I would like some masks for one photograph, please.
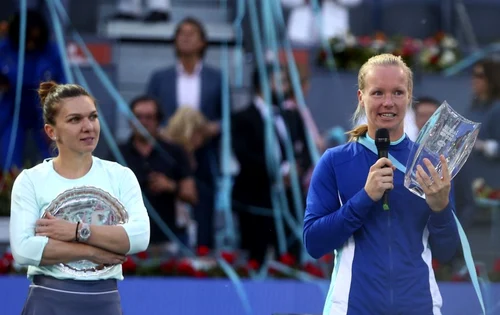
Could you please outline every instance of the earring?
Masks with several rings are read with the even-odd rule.
[[[57,137],[53,137],[52,140],[55,141],[57,140]]]

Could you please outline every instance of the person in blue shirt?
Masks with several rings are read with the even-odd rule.
[[[122,265],[127,255],[143,251],[148,247],[150,236],[150,222],[137,178],[130,169],[114,162],[99,159],[92,154],[98,143],[100,128],[95,100],[81,86],[70,84],[58,85],[53,82],[45,82],[40,85],[39,91],[47,135],[55,142],[58,154],[55,158],[46,160],[32,168],[23,170],[14,182],[11,199],[10,241],[13,257],[18,264],[29,267],[27,273],[31,283],[22,315],[85,315],[89,314],[104,315],[121,315],[120,296],[117,289],[117,280],[123,280]],[[117,200],[129,217],[123,224],[111,225],[99,224],[106,207],[99,203],[95,204],[96,194],[88,194],[89,189],[102,191],[109,195],[106,200]],[[67,196],[73,194],[72,203],[84,209],[90,204],[94,214],[90,220],[87,215],[79,213],[77,217],[66,220],[54,216],[46,210],[60,196]],[[81,271],[60,266],[83,261],[94,269]],[[76,195],[75,189],[87,188],[87,193]],[[110,216],[119,216],[116,212]]]
[[[417,179],[425,194],[425,199],[419,197],[404,187],[404,173],[395,168],[390,159],[382,158],[361,143],[365,141],[373,143],[377,128],[388,128],[390,137],[390,154],[405,166],[413,143],[404,132],[404,118],[412,99],[413,84],[411,71],[400,57],[388,54],[371,57],[361,68],[358,77],[358,106],[354,116],[354,120],[365,114],[367,123],[350,131],[351,141],[346,144],[329,149],[323,155],[314,170],[308,194],[303,233],[305,247],[312,257],[317,258],[334,251],[336,256],[330,288],[324,306],[323,315],[383,315],[390,314],[421,315],[441,314],[442,299],[434,275],[431,262],[433,257],[442,261],[451,260],[459,243],[457,227],[453,217],[454,205],[451,196],[451,181],[446,161],[442,155],[443,177],[439,175],[428,159],[418,167]],[[389,211],[383,210],[382,196],[389,189]]]
[[[16,90],[18,75],[20,27],[20,14],[16,13],[10,21],[8,28],[8,35],[0,43],[0,148],[2,153],[0,157],[0,167],[8,171],[13,167],[22,168],[24,163],[23,155],[27,131],[31,131],[39,151],[40,159],[50,157],[50,142],[43,130],[42,111],[36,91],[40,82],[52,80],[62,84],[66,80],[63,73],[61,58],[56,45],[49,40],[50,35],[49,28],[43,16],[35,10],[28,10],[27,15],[26,40],[24,63],[19,122],[18,127],[14,130],[14,114],[15,110]],[[6,159],[11,139],[11,132],[16,132],[12,158],[8,166]]]

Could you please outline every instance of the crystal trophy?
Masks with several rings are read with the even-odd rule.
[[[416,178],[417,165],[421,165],[426,172],[431,177],[423,161],[425,157],[430,160],[440,176],[442,176],[442,167],[440,159],[440,155],[444,156],[447,162],[450,175],[452,180],[460,170],[468,158],[473,148],[479,132],[481,124],[467,119],[454,110],[445,100],[429,119],[420,131],[417,139],[411,150],[407,163],[404,182],[404,186],[412,192],[422,198],[426,197]]]

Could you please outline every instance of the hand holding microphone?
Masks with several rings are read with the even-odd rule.
[[[368,195],[373,201],[377,201],[381,199],[386,195],[386,191],[393,189],[393,174],[394,168],[391,162],[388,158],[380,158],[376,163],[371,166],[366,183],[364,188]]]
[[[395,169],[388,157],[388,153],[390,144],[390,140],[389,131],[385,128],[381,128],[376,131],[375,142],[378,152],[378,160],[370,169],[365,189],[372,200],[377,201],[383,198],[383,204],[384,210],[389,210],[388,191],[394,188],[393,181],[393,173]]]

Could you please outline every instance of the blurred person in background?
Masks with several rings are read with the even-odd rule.
[[[118,20],[133,21],[142,20],[145,22],[168,22],[170,18],[172,6],[171,5],[171,0],[145,0],[145,4],[142,4],[143,0],[117,0],[117,13],[113,17],[113,19]]]
[[[118,147],[127,165],[135,174],[139,182],[142,191],[163,220],[184,245],[188,245],[188,236],[185,226],[177,225],[177,212],[176,207],[178,199],[193,205],[197,203],[197,192],[189,160],[183,148],[174,143],[161,139],[158,130],[163,117],[161,109],[155,99],[145,96],[139,96],[132,101],[130,107],[133,114],[155,140],[152,144],[140,131],[133,127],[133,134],[127,142]],[[151,234],[150,247],[156,253],[160,254],[170,249],[173,241],[166,235],[155,221],[151,219]],[[110,160],[117,159],[112,154]]]
[[[199,110],[188,107],[180,107],[169,120],[167,124],[160,132],[160,136],[167,141],[176,144],[181,147],[186,155],[190,165],[191,171],[194,173],[198,167],[195,154],[196,150],[203,146],[208,137],[208,133],[207,129],[208,121]],[[200,224],[214,223],[214,218],[210,216],[212,213],[200,215],[200,212],[196,212],[190,211],[190,205],[184,202],[179,201],[176,208],[177,214],[177,224],[186,227],[189,237],[190,245],[193,246],[197,245],[197,229]],[[196,190],[204,192],[211,189],[205,186],[203,181],[196,180]],[[208,222],[203,223],[203,220],[208,220]]]
[[[326,145],[322,135],[321,135],[312,115],[309,108],[306,106],[302,108],[298,105],[297,93],[290,83],[290,92],[288,97],[283,104],[284,116],[290,131],[293,142],[294,151],[296,155],[297,163],[301,168],[301,180],[304,192],[307,192],[313,168],[310,151],[308,145],[306,131],[310,132],[312,139],[318,150],[321,154],[326,149]],[[305,98],[309,90],[310,84],[310,75],[307,64],[297,64],[302,93]],[[291,84],[291,77],[289,81]]]
[[[176,64],[167,68],[156,71],[151,77],[147,89],[147,94],[155,98],[159,101],[165,115],[164,120],[168,121],[180,107],[190,107],[200,111],[208,121],[206,127],[208,137],[203,146],[199,147],[195,152],[197,166],[195,176],[198,183],[203,183],[204,190],[198,192],[199,201],[193,210],[196,218],[204,218],[199,223],[198,244],[214,248],[214,225],[211,220],[214,216],[216,185],[216,180],[219,173],[219,154],[220,124],[222,109],[222,77],[220,71],[207,65],[203,60],[207,47],[207,38],[204,28],[198,20],[191,18],[186,18],[179,23],[175,32],[175,40]]]
[[[497,150],[494,139],[500,140],[496,130],[496,126],[500,120],[500,112],[496,109],[500,104],[500,62],[493,59],[484,59],[474,65],[472,72],[471,85],[473,97],[471,104],[463,115],[471,120],[482,124],[474,149],[465,167],[470,175],[469,180],[471,184],[476,178],[482,178],[488,186],[500,188],[500,177],[496,174],[500,174],[500,164],[499,160],[495,158]]]
[[[233,114],[231,126],[232,148],[239,165],[239,173],[235,176],[232,194],[234,211],[237,213],[241,244],[241,248],[249,253],[250,259],[254,259],[261,264],[265,259],[269,246],[277,250],[277,234],[273,214],[272,190],[277,181],[277,176],[282,176],[286,186],[290,185],[290,168],[295,167],[288,162],[285,147],[285,142],[289,136],[284,118],[280,106],[281,95],[287,94],[288,84],[286,72],[282,69],[278,72],[274,71],[273,65],[267,65],[265,70],[270,87],[264,86],[258,69],[254,70],[252,77],[253,91],[254,92],[252,102],[244,109]],[[277,142],[272,153],[279,163],[279,175],[269,168],[266,151],[266,119],[272,119],[274,136]],[[271,89],[271,104],[267,104],[264,98],[264,91],[267,87]],[[263,215],[250,211],[255,207],[269,211],[269,215]],[[278,90],[279,86],[282,90]]]
[[[319,13],[321,20],[321,25],[318,24],[318,19],[309,0],[280,0],[284,8],[291,10],[287,27],[287,33],[291,41],[298,44],[304,44],[308,45],[321,43],[322,38],[344,37],[348,35],[350,30],[349,17],[349,8],[357,6],[361,4],[363,0],[318,0],[321,7]]]
[[[167,125],[161,129],[160,133],[163,139],[175,143],[183,148],[190,162],[190,165],[193,171],[197,169],[196,157],[195,154],[196,150],[203,146],[204,143],[207,139],[209,133],[207,129],[208,121],[199,110],[188,107],[180,107],[168,121]]]
[[[413,104],[413,110],[415,114],[415,122],[419,132],[425,124],[438,108],[440,104],[438,100],[434,98],[426,96],[423,96],[416,99]]]
[[[50,142],[43,130],[42,109],[39,105],[39,100],[36,91],[40,82],[52,80],[61,83],[65,82],[60,54],[56,45],[50,41],[48,24],[40,13],[34,10],[27,10],[26,40],[23,77],[20,108],[19,124],[17,129],[13,130],[16,93],[16,87],[18,79],[18,65],[19,59],[18,55],[20,32],[20,13],[15,13],[9,22],[7,37],[0,41],[0,149],[4,153],[0,155],[0,167],[9,169],[13,167],[21,168],[24,163],[24,151],[27,132],[31,132],[39,151],[38,160],[51,156],[49,149]],[[12,131],[16,133],[12,162],[6,166],[6,158],[9,148]]]

